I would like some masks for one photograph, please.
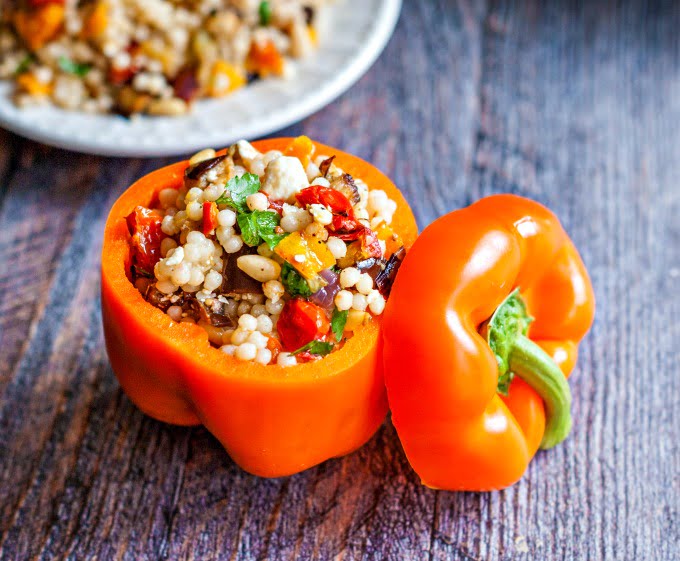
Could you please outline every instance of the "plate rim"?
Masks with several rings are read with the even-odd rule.
[[[331,103],[348,90],[368,71],[385,49],[394,31],[401,12],[402,0],[379,0],[381,9],[378,13],[368,16],[376,21],[368,40],[352,55],[349,64],[342,66],[332,80],[303,99],[285,107],[283,111],[276,111],[265,120],[257,118],[238,129],[239,134],[225,135],[221,144],[226,145],[240,138],[252,139],[267,135],[296,123],[320,110]],[[25,122],[12,120],[11,115],[0,113],[0,127],[34,141],[58,148],[92,155],[110,157],[131,157],[144,158],[174,156],[186,153],[205,147],[205,143],[194,141],[183,143],[165,144],[156,148],[148,145],[140,146],[115,146],[107,142],[99,144],[90,137],[68,139],[42,131]],[[49,107],[63,114],[69,114],[67,110]],[[9,80],[0,80],[0,84],[9,82]],[[343,8],[336,4],[335,9]]]

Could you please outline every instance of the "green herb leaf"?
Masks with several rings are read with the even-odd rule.
[[[291,355],[296,355],[303,352],[308,352],[315,355],[324,356],[330,353],[333,349],[333,343],[314,340],[300,348],[292,352]]]
[[[27,72],[34,61],[33,57],[30,55],[26,55],[22,60],[17,66],[13,75],[17,76]]]
[[[262,1],[259,6],[259,10],[260,26],[266,26],[270,24],[272,17],[272,10],[270,2],[266,1]]]
[[[278,213],[269,211],[254,211],[253,213],[256,218],[259,236],[267,243],[270,249],[274,249],[282,239],[288,235],[287,233],[281,234],[276,234],[276,228],[280,222],[280,217]]]
[[[244,243],[252,247],[260,244],[262,240],[266,242],[272,250],[287,234],[277,234],[275,230],[279,223],[280,218],[277,213],[269,211],[252,211],[238,214],[237,220]]]
[[[274,232],[270,232],[272,233],[260,231],[260,235],[262,238],[268,245],[272,251],[278,244],[278,243],[288,235],[288,233],[281,234],[277,234]]]
[[[227,191],[224,195],[215,201],[218,204],[227,204],[239,212],[244,213],[249,211],[246,202],[246,198],[250,195],[258,192],[260,188],[260,180],[258,175],[247,173],[241,176],[235,177],[228,181],[225,187]]]
[[[260,239],[257,228],[257,224],[252,213],[242,213],[237,215],[237,222],[241,231],[241,236],[245,244],[252,247],[259,245]]]
[[[333,334],[334,332],[335,337],[338,342],[342,339],[343,332],[347,321],[349,310],[341,311],[335,308],[332,315],[331,322],[331,327]]]
[[[293,296],[298,296],[307,297],[311,296],[312,291],[308,283],[289,263],[285,262],[282,267],[281,278],[282,283],[289,294]]]
[[[89,65],[85,64],[77,63],[63,56],[58,58],[58,65],[61,70],[67,73],[75,75],[79,77],[83,77],[87,75],[91,68]]]

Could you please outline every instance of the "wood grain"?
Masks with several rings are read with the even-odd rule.
[[[537,198],[555,210],[579,247],[591,273],[599,303],[595,327],[583,345],[573,382],[575,428],[563,446],[537,456],[524,479],[510,490],[487,494],[435,492],[422,487],[409,467],[389,421],[362,450],[289,478],[264,481],[239,470],[205,429],[172,427],[143,416],[120,391],[106,358],[100,325],[98,264],[103,223],[112,201],[136,178],[168,161],[95,158],[47,148],[0,131],[0,414],[0,559],[461,560],[589,559],[670,561],[680,557],[679,416],[680,264],[680,5],[676,2],[490,2],[441,0],[406,3],[393,41],[368,74],[338,101],[282,134],[305,134],[373,161],[400,184],[423,226],[439,215],[489,193],[509,191]]]

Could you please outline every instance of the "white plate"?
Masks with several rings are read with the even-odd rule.
[[[28,138],[55,146],[87,153],[112,156],[163,156],[187,153],[205,147],[223,147],[241,138],[254,138],[279,130],[315,112],[344,92],[364,74],[382,51],[394,30],[401,7],[401,0],[337,0],[326,14],[329,32],[321,34],[319,51],[307,59],[295,63],[295,74],[290,80],[274,79],[257,82],[223,99],[201,100],[195,104],[190,114],[178,117],[139,117],[129,120],[113,115],[91,115],[59,109],[51,106],[19,109],[10,100],[12,84],[0,80],[0,126]]]

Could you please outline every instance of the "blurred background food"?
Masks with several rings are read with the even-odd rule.
[[[302,58],[313,52],[317,43],[317,25],[326,0],[3,0],[0,21],[0,77],[15,81],[14,101],[21,107],[50,103],[66,109],[97,113],[179,115],[188,112],[193,100],[205,97],[223,97],[255,80],[277,76],[293,79],[292,59]]]

